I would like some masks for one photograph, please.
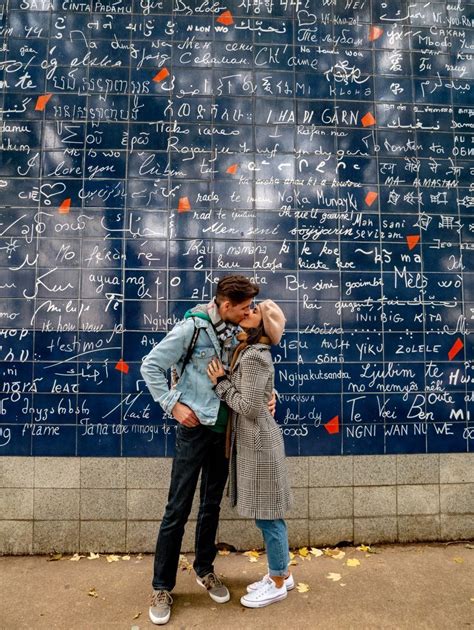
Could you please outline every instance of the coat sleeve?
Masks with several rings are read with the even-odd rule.
[[[194,323],[191,318],[175,326],[165,337],[161,342],[157,344],[143,360],[140,371],[151,394],[155,402],[158,402],[166,413],[170,414],[174,406],[179,399],[181,394],[177,389],[170,389],[168,383],[166,374],[168,369],[177,364],[184,357],[191,342],[194,330]]]
[[[239,368],[242,373],[240,389],[238,391],[229,378],[222,380],[216,385],[215,390],[218,397],[225,402],[234,411],[250,419],[256,419],[265,401],[265,389],[270,374],[268,362],[263,354],[257,351],[247,351],[241,359]]]

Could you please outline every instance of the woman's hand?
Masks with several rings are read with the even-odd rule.
[[[214,358],[209,364],[207,370],[207,374],[214,386],[215,384],[216,386],[218,377],[225,376],[225,371],[221,363],[218,358]]]

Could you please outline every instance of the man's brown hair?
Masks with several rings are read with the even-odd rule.
[[[256,296],[259,292],[259,287],[255,284],[251,282],[249,278],[241,275],[224,276],[218,283],[216,289],[216,302],[219,306],[224,300],[228,300],[234,305],[239,304],[247,300]]]

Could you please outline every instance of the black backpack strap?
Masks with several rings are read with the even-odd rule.
[[[195,327],[193,335],[182,365],[181,374],[183,374],[186,367],[191,357],[198,339],[200,328],[195,326],[195,324],[194,325]]]

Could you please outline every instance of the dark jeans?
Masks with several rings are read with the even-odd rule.
[[[180,425],[177,427],[175,456],[173,461],[168,502],[159,532],[156,548],[154,564],[153,588],[171,591],[175,585],[180,552],[184,530],[191,509],[200,471],[201,473],[200,502],[195,535],[195,560],[193,565],[197,575],[202,577],[213,570],[213,563],[217,552],[215,544],[221,501],[228,474],[228,461],[225,455],[225,433],[217,433],[201,425],[191,429]]]

